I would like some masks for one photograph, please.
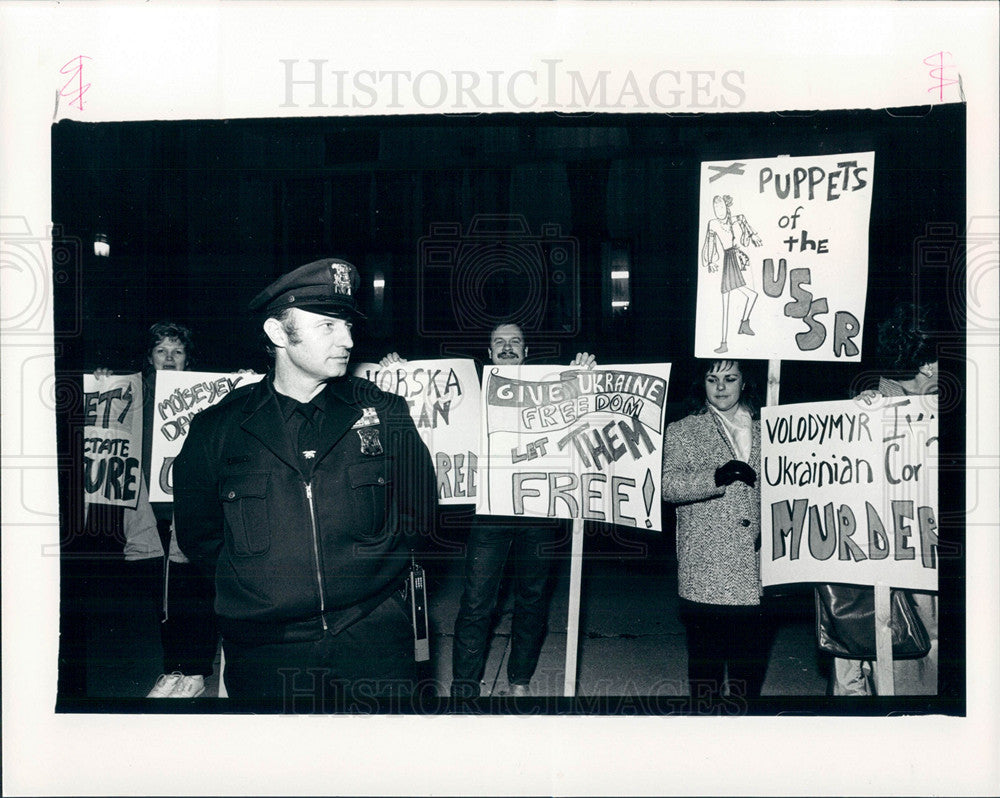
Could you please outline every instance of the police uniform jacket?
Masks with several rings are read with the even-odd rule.
[[[759,554],[755,546],[760,530],[760,480],[752,488],[741,481],[722,487],[715,485],[716,468],[737,457],[714,412],[707,411],[688,416],[668,426],[664,437],[662,487],[664,500],[677,503],[678,592],[681,598],[700,603],[722,605],[759,605],[762,592],[759,573]],[[760,473],[760,425],[753,421],[751,453],[748,463]]]
[[[436,499],[433,465],[401,398],[381,391],[369,382],[349,376],[329,382],[324,389],[326,411],[310,471],[287,433],[270,374],[265,380],[235,391],[222,402],[193,417],[185,444],[173,467],[176,527],[179,546],[188,557],[216,576],[216,609],[224,636],[251,642],[309,639],[331,628],[335,632],[363,616],[401,586],[412,543],[431,530]]]

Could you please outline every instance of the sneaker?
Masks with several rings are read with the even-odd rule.
[[[513,697],[527,697],[531,695],[529,685],[525,684],[518,684],[516,683],[511,685],[510,694]]]
[[[146,696],[148,698],[164,698],[169,696],[183,677],[183,673],[175,672],[174,673],[161,675],[152,689]]]
[[[179,679],[174,688],[167,697],[170,698],[194,698],[199,696],[205,691],[205,684],[203,675],[194,675],[192,676],[183,676]]]

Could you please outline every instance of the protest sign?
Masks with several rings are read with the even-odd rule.
[[[480,384],[474,361],[467,359],[445,359],[396,363],[384,368],[372,363],[360,363],[354,367],[354,375],[370,381],[384,391],[397,394],[405,399],[418,431],[434,460],[437,477],[438,500],[441,505],[475,503],[478,491],[478,461],[480,426]]]
[[[697,310],[695,356],[708,359],[727,352],[731,357],[781,360],[860,361],[868,268],[868,239],[874,164],[874,152],[802,157],[789,157],[702,163],[700,182]]]
[[[484,425],[480,460],[483,488],[476,503],[478,514],[571,518],[661,530],[660,497],[663,424],[670,364],[608,365],[593,369],[556,368],[549,366],[489,366],[484,373],[482,400]]]
[[[882,398],[869,404],[859,401],[812,403],[762,408],[761,527],[761,577],[764,585],[804,582],[845,583],[867,585],[882,583],[893,587],[937,591],[937,405],[935,396]]]
[[[162,370],[157,372],[154,397],[150,489],[150,501],[172,502],[172,463],[180,452],[187,434],[191,420],[196,414],[220,401],[236,388],[259,381],[265,375],[250,373],[222,373]]]
[[[83,376],[84,448],[84,502],[122,506],[134,509],[137,505],[141,478],[142,436],[142,388],[141,375],[97,377],[87,373]]]

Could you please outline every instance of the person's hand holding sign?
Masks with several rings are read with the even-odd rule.
[[[856,401],[863,401],[866,405],[870,405],[874,402],[884,397],[878,390],[871,389],[864,391],[855,397]]]

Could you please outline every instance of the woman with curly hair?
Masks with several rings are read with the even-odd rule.
[[[938,361],[936,342],[929,332],[929,310],[920,308],[910,303],[903,303],[896,307],[891,317],[882,322],[878,328],[879,352],[886,357],[890,375],[880,377],[878,392],[885,396],[938,394]]]
[[[152,325],[147,332],[142,367],[143,403],[142,478],[137,508],[108,508],[119,516],[124,539],[123,553],[128,577],[126,593],[135,605],[132,615],[142,619],[142,630],[136,634],[144,640],[152,635],[145,633],[147,617],[158,621],[163,673],[146,695],[152,698],[186,698],[200,696],[205,691],[205,679],[212,674],[218,638],[213,607],[214,587],[212,581],[196,570],[179,549],[173,529],[173,506],[171,502],[150,502],[149,486],[156,475],[151,473],[151,453],[154,430],[156,373],[166,370],[189,371],[194,363],[194,335],[188,327],[171,321],[162,321]],[[94,374],[99,377],[112,372],[100,367]]]
[[[760,489],[757,477],[760,460],[760,426],[743,362],[731,360],[704,361],[696,389],[699,400],[695,412],[666,427],[662,479],[663,499],[677,504],[678,586],[681,616],[687,631],[689,688],[692,697],[722,696],[726,684],[730,696],[759,697],[767,665],[769,635],[761,607],[762,590],[759,569],[760,523]]]
[[[218,636],[213,605],[215,584],[190,563],[179,549],[173,527],[173,505],[169,502],[151,502],[160,538],[165,553],[163,612],[161,634],[164,656],[163,673],[146,697],[195,698],[204,692],[206,678],[212,674]],[[147,336],[146,362],[144,366],[143,451],[143,473],[149,483],[155,476],[151,472],[151,452],[155,417],[154,397],[155,373],[166,370],[189,371],[195,362],[193,334],[188,327],[164,320],[151,326]]]

